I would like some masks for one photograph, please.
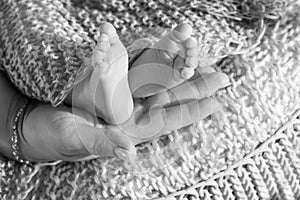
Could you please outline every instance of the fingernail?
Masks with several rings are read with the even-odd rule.
[[[127,150],[120,148],[116,148],[115,151],[116,156],[122,160],[127,161],[127,162],[131,160],[130,159],[129,152]]]
[[[221,80],[221,81],[223,84],[224,85],[228,85],[229,83],[229,79],[227,75],[223,73],[219,73]]]

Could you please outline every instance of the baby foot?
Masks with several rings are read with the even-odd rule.
[[[77,94],[73,95],[72,100],[72,104],[76,106],[82,107],[93,114],[96,110],[96,115],[102,118],[107,122],[111,124],[120,124],[127,120],[131,116],[133,109],[133,101],[129,87],[127,75],[128,71],[128,55],[126,49],[120,40],[115,29],[111,23],[104,23],[100,28],[100,34],[97,45],[93,51],[93,54],[91,60],[91,64],[93,68],[93,71],[90,76],[83,81],[79,83],[82,86],[77,86],[78,90]]]
[[[129,72],[129,84],[134,97],[146,97],[161,91],[175,86],[190,78],[194,75],[194,71],[198,64],[198,60],[197,56],[198,52],[197,47],[197,42],[195,38],[191,37],[193,29],[189,24],[180,24],[159,41],[150,49],[145,50],[137,59],[133,64]]]
[[[112,24],[108,23],[104,23],[100,29],[101,34],[97,46],[94,51],[94,54],[92,58],[92,65],[96,67],[100,72],[100,77],[97,77],[98,73],[95,73],[95,79],[100,78],[96,92],[96,103],[95,103],[97,114],[100,114],[108,123],[119,124],[127,120],[131,116],[133,109],[133,102],[130,90],[128,83],[128,55],[126,49],[120,40],[115,29]]]

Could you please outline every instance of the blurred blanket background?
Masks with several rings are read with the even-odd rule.
[[[116,27],[122,40],[129,50],[139,47],[135,41],[142,38],[148,38],[155,40],[163,35],[165,31],[182,22],[187,22],[193,25],[200,46],[199,57],[202,66],[211,65],[216,69],[225,73],[230,77],[232,85],[224,91],[217,93],[216,97],[224,106],[222,111],[204,120],[151,142],[139,146],[138,160],[135,167],[117,159],[97,159],[90,161],[74,163],[64,162],[38,164],[27,166],[11,161],[0,161],[1,176],[0,181],[0,191],[1,199],[151,199],[155,198],[186,199],[300,199],[300,111],[300,63],[300,0],[193,0],[189,1],[171,0],[132,0],[86,0],[31,0],[21,1],[5,0],[0,6],[0,68],[7,73],[13,83],[27,96],[58,105],[71,90],[77,76],[84,76],[86,69],[83,60],[90,55],[96,39],[99,34],[98,28],[103,21],[108,21]]]

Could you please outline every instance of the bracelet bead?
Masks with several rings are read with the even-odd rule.
[[[18,126],[20,121],[20,117],[24,112],[29,103],[28,99],[19,110],[18,110],[14,119],[13,126],[13,133],[11,137],[12,147],[12,153],[16,161],[26,164],[30,164],[30,162],[22,158],[21,155],[19,147],[19,135]]]

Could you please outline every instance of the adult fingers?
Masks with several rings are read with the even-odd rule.
[[[93,127],[86,125],[78,125],[78,129],[77,133],[82,143],[87,150],[92,155],[96,155],[102,157],[109,157],[118,156],[119,158],[127,160],[130,155],[135,155],[136,151],[135,147],[131,140],[116,127],[114,128],[105,128]]]
[[[219,102],[212,98],[205,98],[207,99],[197,100],[188,103],[166,108],[166,112],[164,118],[165,125],[164,130],[165,131],[169,131],[178,129],[197,122],[218,111],[222,108],[222,106]]]
[[[39,103],[34,109],[30,110],[30,112],[25,116],[23,124],[23,131],[20,137],[20,144],[23,155],[28,159],[32,161],[41,161],[64,160],[73,161],[90,155],[82,145],[74,133],[75,129],[74,123],[75,121],[71,109],[61,105],[61,106],[55,108],[50,105]]]
[[[88,154],[101,157],[112,157],[117,156],[122,159],[127,160],[130,155],[135,155],[135,146],[126,135],[124,135],[118,127],[112,126],[104,126],[100,125],[99,120],[95,117],[88,113],[80,109],[72,108],[73,120],[73,127],[71,137],[75,138],[75,146],[78,151],[83,152],[88,152]]]
[[[217,111],[223,106],[215,100],[211,98],[206,98],[208,99],[197,100],[187,103],[166,108],[160,107],[161,108],[155,107],[154,109],[150,109],[149,112],[140,117],[134,130],[125,131],[125,134],[128,135],[135,144],[155,139],[161,135],[197,122],[200,120]]]
[[[168,106],[188,102],[197,99],[202,99],[210,96],[215,93],[218,89],[222,88],[229,84],[229,80],[227,76],[223,73],[217,72],[213,72],[215,73],[207,74],[203,75],[202,77],[182,84],[169,90],[164,91],[148,98],[146,103],[148,107],[157,105],[164,106]]]
[[[55,108],[50,105],[40,104],[29,112],[24,119],[23,126],[23,131],[20,135],[20,145],[22,153],[26,159],[33,161],[49,161],[54,160],[77,161],[82,159],[91,158],[90,155],[105,157],[117,156],[125,160],[126,154],[135,155],[135,148],[131,141],[120,131],[116,129],[100,127],[97,118],[82,110],[74,108],[72,109],[62,105]]]

